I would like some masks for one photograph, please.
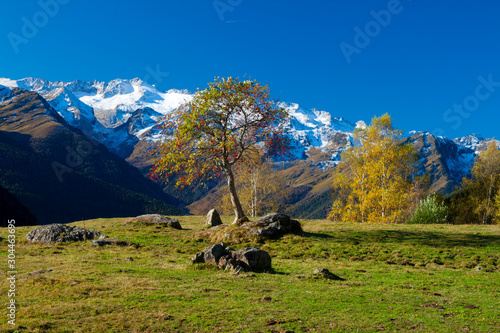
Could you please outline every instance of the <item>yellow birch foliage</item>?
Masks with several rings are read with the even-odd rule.
[[[342,161],[335,170],[334,187],[337,197],[332,206],[329,218],[336,221],[355,222],[355,221],[372,223],[376,222],[397,223],[404,222],[411,211],[410,207],[413,203],[414,190],[420,187],[415,184],[416,166],[415,168],[416,156],[413,145],[409,144],[402,145],[398,142],[401,137],[401,131],[394,129],[390,115],[386,114],[380,117],[372,119],[371,125],[366,128],[356,130],[354,134],[354,140],[357,144],[347,149],[342,155]]]
[[[488,224],[492,223],[496,214],[495,200],[495,196],[500,186],[500,152],[495,141],[491,141],[486,150],[480,154],[475,162],[471,172],[473,177],[472,182],[472,187],[476,182],[477,194],[475,199],[476,203],[476,212],[481,216],[482,224]]]

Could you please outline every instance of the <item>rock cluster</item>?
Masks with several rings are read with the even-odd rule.
[[[88,240],[106,237],[99,232],[92,229],[88,230],[83,228],[61,224],[52,224],[50,225],[45,225],[37,228],[29,232],[26,236],[26,240],[32,242],[52,243],[61,242],[83,241]]]
[[[230,270],[236,273],[244,271],[262,271],[271,269],[271,257],[267,252],[255,247],[248,247],[238,250],[228,247],[223,243],[210,246],[206,248],[201,252],[197,253],[191,260],[191,264],[200,263],[209,263],[217,266],[222,269]]]
[[[267,238],[277,238],[286,234],[293,233],[301,233],[302,230],[300,222],[293,220],[287,215],[280,213],[275,212],[266,215],[254,222],[247,222],[241,225],[242,228],[246,228],[250,229],[248,233],[250,235],[263,236]]]
[[[141,215],[134,218],[128,220],[127,222],[141,222],[149,224],[152,224],[167,225],[173,228],[181,230],[182,228],[178,220],[176,219],[161,215],[157,214],[144,214],[146,215]]]
[[[300,222],[292,219],[287,215],[275,212],[266,215],[257,220],[252,222],[247,219],[230,225],[225,224],[214,226],[200,232],[200,237],[207,238],[216,243],[224,241],[232,244],[236,244],[248,242],[262,242],[268,239],[277,239],[287,234],[302,234],[302,228]]]

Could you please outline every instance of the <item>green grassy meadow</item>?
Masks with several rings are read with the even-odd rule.
[[[72,225],[95,229],[110,236],[130,241],[135,245],[98,247],[85,242],[48,245],[27,243],[23,237],[35,227],[16,227],[16,277],[17,325],[13,327],[7,323],[8,281],[2,277],[0,297],[4,305],[0,332],[380,332],[500,332],[500,226],[462,225],[404,225],[337,223],[321,220],[302,220],[304,235],[290,235],[260,244],[235,244],[234,248],[255,245],[271,253],[273,272],[234,275],[206,264],[190,265],[188,260],[211,243],[200,236],[204,226],[204,216],[180,216],[179,220],[184,230],[128,222],[124,219],[99,219],[76,222]],[[2,271],[7,272],[7,229],[3,227],[0,231],[1,243]],[[340,281],[317,278],[313,275],[314,269],[325,267],[345,280]],[[54,270],[39,274],[30,274],[36,270]],[[232,217],[223,218],[228,224]]]

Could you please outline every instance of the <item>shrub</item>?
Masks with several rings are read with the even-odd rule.
[[[442,223],[446,223],[448,216],[447,207],[440,203],[435,196],[430,196],[425,199],[420,201],[420,202],[412,217],[409,221],[409,223],[419,224]]]

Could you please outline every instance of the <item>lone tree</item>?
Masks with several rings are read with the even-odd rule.
[[[181,187],[192,184],[196,180],[225,176],[235,216],[234,223],[246,217],[236,191],[235,176],[236,166],[243,165],[250,167],[260,162],[260,158],[286,154],[288,147],[288,141],[281,124],[290,117],[285,109],[279,107],[269,96],[269,88],[255,81],[248,80],[242,81],[237,78],[216,78],[207,89],[197,92],[187,105],[187,109],[179,109],[166,116],[164,128],[166,136],[154,151],[153,155],[156,159],[151,176],[168,181],[169,176],[178,175],[175,186]]]

